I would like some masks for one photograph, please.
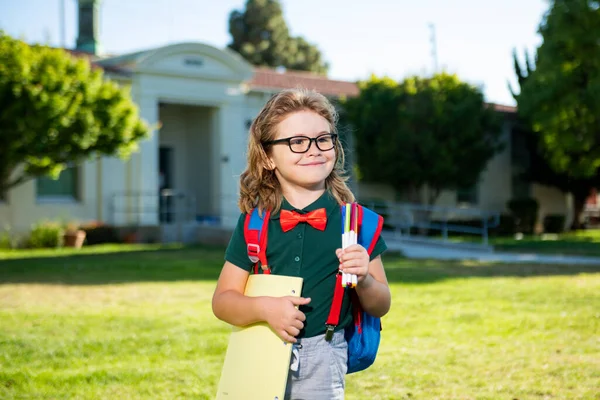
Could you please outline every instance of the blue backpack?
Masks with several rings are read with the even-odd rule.
[[[331,340],[335,328],[339,322],[339,317],[345,290],[351,290],[353,325],[345,329],[345,337],[348,344],[348,351],[347,374],[364,370],[373,364],[377,354],[380,341],[382,327],[380,318],[374,317],[362,310],[356,290],[342,286],[342,276],[340,272],[336,279],[332,304],[326,324],[326,331],[325,336],[326,340]],[[266,250],[268,234],[267,228],[270,215],[270,211],[265,211],[261,217],[259,210],[255,208],[246,217],[244,227],[244,234],[249,258],[254,264],[254,273],[258,274],[260,265],[263,273],[267,274],[271,273],[266,257]],[[383,224],[383,218],[379,215],[365,207],[358,205],[358,242],[371,254],[380,235]]]

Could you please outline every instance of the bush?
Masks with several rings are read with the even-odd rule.
[[[514,216],[507,214],[501,214],[499,219],[499,223],[497,227],[491,228],[489,233],[491,237],[492,236],[500,237],[505,236],[513,236],[516,232],[515,230],[516,226],[516,222]]]
[[[63,241],[64,229],[61,224],[53,222],[41,222],[33,226],[27,241],[27,247],[32,248],[57,248],[63,246]]]
[[[0,233],[0,250],[12,249],[13,248],[13,244],[10,235],[6,232],[2,232],[4,233]]]
[[[14,249],[18,247],[18,238],[14,235],[11,234],[11,230],[9,225],[6,225],[3,232],[0,232],[0,250],[3,250]]]
[[[107,225],[103,225],[102,223],[91,223],[80,226],[82,227],[80,228],[86,232],[86,245],[95,245],[107,243],[120,243],[119,235],[115,227]]]
[[[519,199],[513,199],[509,201],[507,205],[512,214],[515,219],[516,227],[515,225],[516,231],[526,234],[533,234],[535,230],[535,226],[537,221],[537,214],[539,209],[539,205],[537,200],[533,198],[521,198]]]
[[[544,217],[543,221],[543,225],[544,233],[562,233],[564,230],[566,216],[562,214],[549,214]]]

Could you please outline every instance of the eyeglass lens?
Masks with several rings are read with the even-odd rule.
[[[312,141],[315,142],[319,150],[324,151],[331,150],[334,146],[334,136],[330,134],[326,135],[322,135],[315,138],[301,137],[294,137],[289,140],[290,149],[294,152],[302,153],[308,151],[309,148]]]

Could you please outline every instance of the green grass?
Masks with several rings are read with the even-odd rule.
[[[222,248],[161,248],[157,246],[110,246],[71,251],[0,252],[0,399],[170,399],[179,398],[214,399],[230,328],[212,315],[210,301],[223,259]],[[600,368],[600,266],[499,265],[464,262],[413,261],[389,255],[384,260],[393,296],[392,310],[383,320],[382,342],[376,364],[365,372],[347,376],[347,399],[599,399]]]

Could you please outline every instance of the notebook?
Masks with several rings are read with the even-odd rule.
[[[284,396],[290,363],[292,344],[282,341],[265,321],[244,327],[233,327],[230,336],[217,393],[217,400],[283,400]],[[266,296],[281,297],[289,295],[299,297],[303,282],[302,278],[295,277],[259,274],[261,275],[250,275],[245,290],[246,296]]]

